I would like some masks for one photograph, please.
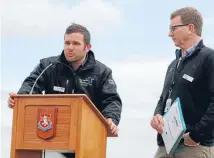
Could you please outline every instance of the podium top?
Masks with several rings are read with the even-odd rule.
[[[81,98],[87,102],[89,106],[95,113],[103,124],[106,126],[107,130],[107,136],[110,137],[118,137],[118,135],[111,134],[113,133],[111,132],[109,124],[108,125],[107,121],[101,113],[92,102],[86,94],[15,94],[11,96],[14,98],[49,98],[53,97],[66,98],[70,97],[73,98]]]
[[[11,96],[15,98],[26,97],[57,97],[55,96],[60,97],[84,97],[90,100],[86,94],[15,94]]]

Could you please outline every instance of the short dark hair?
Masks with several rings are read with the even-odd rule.
[[[73,23],[71,24],[73,25],[68,26],[68,28],[66,30],[65,34],[77,33],[81,33],[84,37],[84,41],[85,45],[86,45],[90,44],[91,36],[90,38],[90,33],[87,28],[79,24]]]
[[[203,20],[201,13],[196,9],[192,7],[185,7],[180,9],[179,9],[173,12],[171,15],[170,19],[172,19],[176,17],[176,16],[180,16],[181,18],[181,22],[184,24],[194,24],[197,36],[201,36],[202,32]]]

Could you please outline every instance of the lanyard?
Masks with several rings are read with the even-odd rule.
[[[176,77],[178,73],[178,71],[177,70],[181,62],[182,58],[183,57],[180,57],[176,64],[176,67],[173,73],[173,74],[170,87],[169,90],[169,94],[168,98],[172,97],[171,96],[173,86],[175,85]]]
[[[178,71],[177,70],[181,62],[182,58],[181,56],[176,64],[176,67],[173,73],[173,74],[170,87],[169,90],[168,99],[166,100],[166,104],[164,112],[166,113],[170,109],[172,102],[171,96],[173,87],[175,85],[176,77],[178,73]]]

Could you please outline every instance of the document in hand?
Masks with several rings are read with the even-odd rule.
[[[164,122],[164,124],[162,136],[166,149],[167,153],[170,155],[174,152],[183,136],[186,130],[186,126],[184,121],[181,106],[180,100],[181,99],[177,98],[176,99],[173,103],[168,112],[164,114],[163,118]]]

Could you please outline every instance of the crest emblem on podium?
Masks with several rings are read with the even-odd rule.
[[[37,130],[37,134],[40,138],[44,139],[48,139],[54,137],[56,132],[56,123],[57,117],[56,119],[57,115],[57,108],[53,108],[49,107],[51,108],[40,108],[38,109]]]
[[[50,120],[51,116],[51,114],[40,114],[40,120],[38,124],[38,128],[45,132],[46,131],[51,129],[52,127],[52,121]]]

